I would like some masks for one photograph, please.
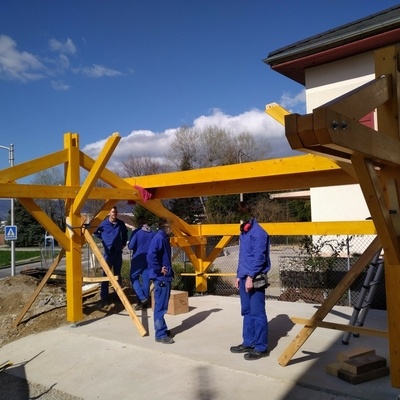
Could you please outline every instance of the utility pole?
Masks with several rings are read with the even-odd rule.
[[[15,276],[15,240],[11,240],[11,276]],[[9,163],[10,167],[14,167],[14,145],[10,143],[10,147],[2,146],[0,146],[0,148],[7,150],[8,150],[9,154]],[[11,201],[10,206],[11,221],[11,225],[14,226],[14,199],[12,198],[9,200]]]

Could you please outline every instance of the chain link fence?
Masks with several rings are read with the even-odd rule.
[[[299,302],[322,304],[332,290],[336,287],[373,240],[372,236],[356,235],[358,236],[318,236],[311,239],[314,243],[312,251],[307,252],[302,244],[303,238],[290,236],[271,236],[271,269],[268,275],[270,285],[266,291],[266,298],[280,301]],[[237,296],[239,291],[234,287],[238,257],[238,236],[231,241],[232,245],[225,248],[221,254],[208,269],[208,294],[224,296]],[[379,263],[372,263],[365,266],[364,270],[353,284],[343,295],[337,304],[353,307],[366,296],[365,287],[367,281],[371,286],[375,286],[370,308],[386,310],[386,301],[384,275],[383,271],[378,271]],[[193,269],[181,250],[174,262],[174,267],[177,272],[193,272]],[[191,276],[180,276],[179,283],[179,289],[188,291],[191,295],[196,293],[195,286],[195,278]],[[220,238],[209,238],[208,243],[212,249]]]
[[[305,248],[304,243],[304,237],[284,236],[271,236],[271,269],[268,275],[270,285],[266,291],[266,298],[279,301],[300,302],[322,304],[332,290],[336,287],[373,240],[373,236],[356,235],[358,236],[314,236]],[[235,281],[239,249],[237,236],[231,240],[230,246],[225,247],[221,253],[207,270],[207,294],[223,296],[238,296],[238,291],[235,287]],[[378,263],[369,263],[351,287],[343,295],[337,304],[354,307],[365,297],[366,278],[371,281],[371,286],[375,286],[374,294],[371,303],[370,308],[386,310],[386,302],[384,272],[378,273]],[[173,247],[173,265],[176,276],[173,282],[173,289],[187,291],[189,296],[205,294],[196,292],[194,269],[182,249]],[[86,276],[102,275],[102,269],[90,249],[86,249],[88,262]],[[124,286],[130,286],[129,276],[130,258],[130,250],[125,250],[123,256],[122,278]],[[211,251],[222,237],[207,237],[208,247],[207,252]]]

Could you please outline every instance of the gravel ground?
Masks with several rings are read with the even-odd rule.
[[[5,370],[0,373],[0,399],[9,400],[32,400],[36,399],[45,400],[84,400],[52,388],[47,388],[38,384],[32,384],[21,378],[16,377],[7,373]]]

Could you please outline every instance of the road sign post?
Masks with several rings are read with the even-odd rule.
[[[17,239],[17,226],[13,225],[6,225],[5,228],[5,240],[12,241],[18,240]]]

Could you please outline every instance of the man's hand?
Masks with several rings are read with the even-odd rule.
[[[239,289],[239,285],[240,279],[238,278],[236,278],[235,283],[235,288],[238,289]]]
[[[161,273],[165,276],[168,272],[168,271],[167,267],[163,266],[161,269]]]
[[[248,292],[252,290],[253,288],[253,282],[252,278],[248,276],[246,279],[245,284],[245,288],[246,292]]]

